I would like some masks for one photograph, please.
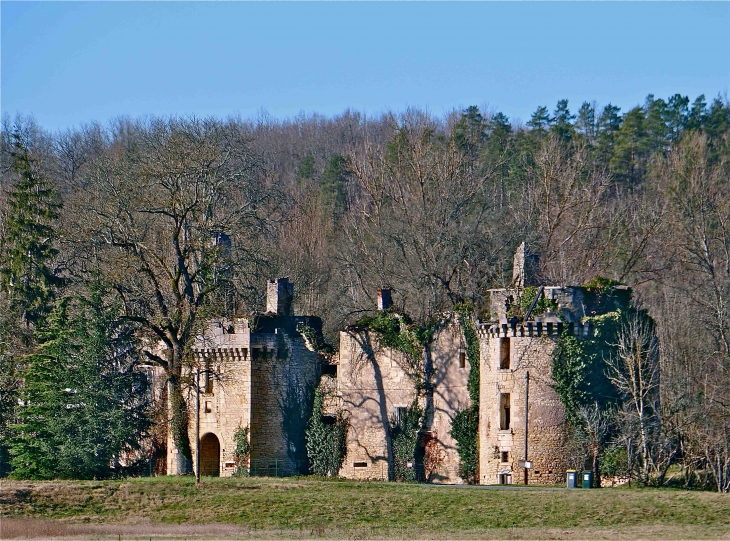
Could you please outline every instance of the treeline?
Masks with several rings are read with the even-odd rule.
[[[553,284],[583,284],[600,275],[634,287],[638,304],[655,320],[661,377],[651,412],[665,461],[681,465],[686,483],[714,483],[721,491],[730,488],[730,182],[730,105],[726,99],[675,95],[666,100],[648,96],[644,104],[627,111],[585,102],[573,113],[564,99],[552,111],[540,106],[525,125],[514,124],[504,115],[472,107],[438,118],[419,110],[369,117],[351,110],[331,119],[315,115],[288,119],[120,119],[105,126],[94,124],[50,135],[30,119],[3,120],[0,204],[2,336],[0,340],[3,465],[11,441],[15,467],[32,462],[21,441],[32,433],[29,387],[19,384],[43,369],[41,358],[79,367],[73,355],[52,353],[62,317],[78,332],[74,356],[88,347],[79,317],[99,318],[112,345],[94,342],[97,362],[115,363],[122,375],[130,364],[149,363],[163,367],[174,409],[171,424],[177,450],[189,456],[183,372],[193,339],[211,317],[262,310],[265,279],[285,275],[295,282],[297,311],[324,317],[326,335],[335,344],[338,329],[374,308],[377,288],[391,287],[399,310],[423,323],[466,303],[475,307],[475,316],[486,318],[487,288],[509,285],[514,248],[525,239],[541,256],[542,281]],[[127,439],[118,436],[108,456],[140,452],[133,447],[150,429],[142,421]],[[138,355],[114,360],[128,346],[114,345],[123,338]],[[120,396],[110,411],[139,403]],[[75,401],[73,410],[91,407],[87,402]],[[647,460],[660,460],[658,448]],[[99,313],[83,316],[91,305]],[[64,387],[76,393],[78,382]]]

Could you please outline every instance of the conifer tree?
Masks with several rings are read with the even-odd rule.
[[[3,237],[0,241],[0,289],[8,295],[11,310],[17,313],[27,327],[37,324],[49,311],[57,288],[62,282],[50,266],[58,251],[54,246],[56,235],[53,224],[59,215],[61,204],[54,189],[38,170],[31,155],[18,131],[13,134],[14,149],[11,153],[13,160],[12,168],[19,178],[8,192],[8,214]]]
[[[43,479],[61,478],[94,479],[105,478],[121,474],[124,469],[118,466],[120,458],[127,467],[139,460],[138,451],[148,425],[146,380],[144,374],[136,370],[131,326],[116,319],[117,307],[104,304],[104,290],[95,283],[88,299],[65,297],[59,300],[43,325],[37,329],[39,344],[37,352],[25,358],[24,385],[21,391],[22,405],[18,410],[19,424],[15,425],[10,443],[14,478]]]

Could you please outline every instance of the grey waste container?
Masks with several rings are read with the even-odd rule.
[[[593,472],[589,470],[586,470],[582,472],[582,488],[592,488],[593,476]]]
[[[567,488],[579,488],[579,484],[577,482],[578,472],[574,470],[567,470]]]

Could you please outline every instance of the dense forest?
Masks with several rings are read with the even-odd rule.
[[[617,106],[585,102],[573,113],[564,99],[553,110],[540,106],[525,125],[514,123],[502,113],[472,107],[437,118],[421,110],[370,117],[352,110],[331,118],[311,114],[281,121],[261,114],[255,119],[121,118],[105,125],[94,123],[60,133],[48,133],[31,118],[2,119],[0,194],[0,470],[27,477],[51,476],[60,459],[68,476],[101,476],[121,453],[135,454],[143,437],[155,432],[146,413],[148,396],[135,365],[157,363],[172,381],[180,378],[194,338],[211,317],[250,313],[264,308],[265,279],[287,275],[295,284],[296,312],[323,317],[326,337],[336,346],[338,330],[374,309],[377,288],[391,287],[398,310],[423,324],[447,311],[472,306],[474,317],[487,319],[487,289],[510,284],[513,250],[524,240],[539,254],[542,283],[579,286],[599,277],[632,286],[636,305],[653,319],[658,374],[647,393],[647,461],[662,484],[671,466],[680,465],[684,483],[730,491],[730,104],[726,97],[690,99],[677,94],[665,100],[649,95],[643,104],[624,112]],[[99,426],[108,427],[108,441],[95,441]],[[170,396],[184,409],[183,392]]]

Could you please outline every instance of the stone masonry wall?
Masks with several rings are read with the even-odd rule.
[[[227,322],[212,324],[205,336],[198,341],[196,355],[198,365],[214,372],[210,388],[206,392],[205,378],[201,376],[200,419],[200,439],[209,434],[215,435],[220,444],[220,457],[219,472],[222,477],[234,474],[235,433],[240,428],[250,428],[251,460],[271,459],[278,461],[280,471],[291,472],[295,466],[291,456],[303,453],[303,449],[292,449],[282,426],[283,412],[293,392],[303,392],[316,386],[321,359],[317,353],[307,349],[304,339],[298,335],[290,336],[285,330],[276,328],[273,333],[252,333],[247,319],[239,318],[232,325]],[[195,397],[192,389],[188,398],[190,441],[195,451]],[[168,457],[169,463],[175,457]]]
[[[379,346],[376,334],[361,330],[341,332],[337,384],[342,406],[347,413],[350,425],[347,442],[347,453],[340,476],[357,479],[388,479],[390,456],[388,436],[390,419],[394,417],[397,407],[409,407],[417,395],[414,382],[405,369],[405,356],[400,352]],[[423,430],[430,442],[427,447],[431,459],[424,462],[433,469],[426,472],[431,482],[460,483],[456,443],[450,435],[451,422],[456,412],[469,406],[469,399],[466,387],[470,366],[463,355],[464,366],[460,366],[460,354],[465,351],[461,330],[458,325],[452,323],[438,331],[431,346],[431,358],[433,366],[433,397],[420,397],[421,405],[426,408]]]
[[[557,393],[553,390],[550,376],[555,337],[498,337],[480,332],[481,368],[479,441],[480,445],[480,484],[523,483],[524,471],[517,463],[524,457],[525,373],[529,370],[530,375],[528,421],[528,460],[534,464],[529,474],[529,484],[553,484],[563,481],[566,467],[562,454],[566,439],[563,408]],[[510,357],[510,368],[499,369],[504,341],[509,341]],[[504,427],[503,396],[509,395],[509,423]]]

